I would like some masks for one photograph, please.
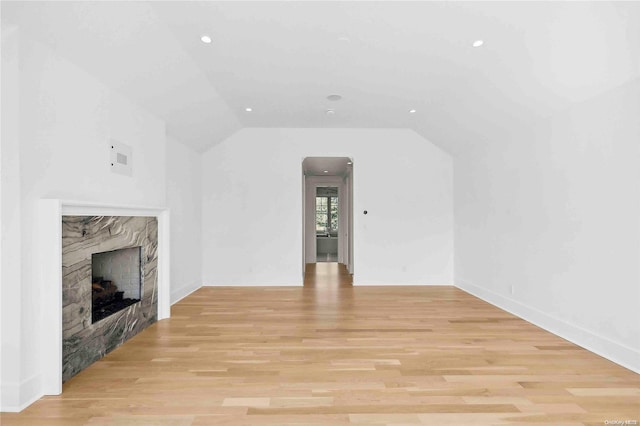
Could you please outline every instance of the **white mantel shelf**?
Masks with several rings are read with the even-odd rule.
[[[156,216],[161,213],[169,210],[165,207],[159,206],[155,207],[151,206],[127,205],[118,205],[92,202],[88,202],[73,200],[47,200],[42,201],[57,201],[61,206],[63,215],[112,215],[111,212],[117,212],[121,217],[125,213],[129,216]]]
[[[158,206],[119,205],[71,200],[51,199],[42,199],[38,203],[37,231],[34,238],[38,251],[34,255],[34,263],[38,268],[38,282],[41,298],[37,303],[41,305],[39,324],[40,353],[45,355],[41,357],[41,395],[56,395],[62,392],[62,215],[89,216],[149,216],[158,218],[158,321],[170,317],[170,291],[169,208]]]

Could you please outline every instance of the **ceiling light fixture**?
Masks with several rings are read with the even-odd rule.
[[[482,40],[477,40],[473,42],[473,47],[478,48],[476,47],[481,47],[484,43],[484,41]]]
[[[413,114],[416,113],[416,109],[411,109],[410,108],[409,113]]]
[[[247,112],[251,112],[253,111],[251,107],[246,107],[248,108],[245,108],[246,113]]]
[[[326,112],[327,115],[333,115],[335,114],[335,110],[331,109],[328,109]]]
[[[346,163],[349,165],[352,165],[352,162],[350,161]]]
[[[328,170],[325,170],[322,172],[327,173],[328,173]]]
[[[206,44],[208,44],[212,42],[212,38],[210,36],[206,35],[202,35],[201,37],[201,41]]]
[[[338,94],[331,94],[327,96],[327,99],[331,101],[338,101],[342,99],[342,96]]]

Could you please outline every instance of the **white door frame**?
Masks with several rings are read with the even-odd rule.
[[[305,176],[304,163],[306,156],[301,159],[303,164],[302,171],[302,267],[303,282],[306,271],[306,263],[317,263],[315,220],[315,203],[316,187],[321,186],[334,186],[338,188],[339,208],[338,257],[339,262],[345,264],[350,274],[354,275],[354,167],[349,167],[347,173],[343,176]],[[350,159],[350,165],[354,161],[352,157],[344,156]]]

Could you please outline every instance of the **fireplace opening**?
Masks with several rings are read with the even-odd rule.
[[[141,300],[142,274],[142,247],[125,248],[111,251],[92,254],[92,323],[99,321]]]

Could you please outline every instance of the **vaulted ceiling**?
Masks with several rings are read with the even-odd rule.
[[[202,152],[243,127],[341,127],[364,128],[388,127],[411,128],[452,153],[517,130],[522,125],[640,77],[640,4],[592,2],[300,2],[81,2],[2,2],[3,25],[18,25],[27,35],[46,44],[111,87],[166,121],[168,134]],[[338,102],[326,99],[332,93],[343,96]],[[483,39],[484,45],[474,49],[472,42]],[[211,44],[202,43],[201,35],[210,36]]]

